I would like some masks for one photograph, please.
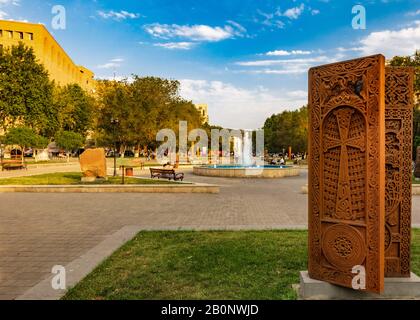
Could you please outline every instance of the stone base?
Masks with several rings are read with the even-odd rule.
[[[420,299],[420,277],[411,272],[411,278],[385,278],[385,286],[384,291],[381,295],[354,290],[347,288],[333,285],[323,281],[315,280],[310,278],[307,271],[301,271],[300,275],[299,298],[306,300],[348,300],[371,299]]]
[[[91,177],[82,177],[81,180],[82,183],[86,183],[99,182],[107,181],[107,178]]]

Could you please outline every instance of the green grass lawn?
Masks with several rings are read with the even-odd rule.
[[[413,184],[420,184],[420,180],[416,180],[416,179],[413,174],[412,180]]]
[[[68,292],[64,299],[271,299],[296,299],[297,296],[291,285],[299,282],[299,271],[307,269],[307,231],[261,231],[227,232],[141,232],[131,241],[118,250],[83,280]],[[412,270],[420,274],[420,229],[413,230],[412,263]]]
[[[88,185],[93,184],[95,185],[100,184],[121,184],[121,177],[109,177],[107,181],[100,181],[92,183],[81,183],[82,173],[52,173],[50,174],[46,174],[31,176],[12,178],[0,179],[0,185],[79,185],[84,184]],[[144,179],[125,177],[125,184],[173,184],[179,182],[174,182],[166,180],[148,179]]]

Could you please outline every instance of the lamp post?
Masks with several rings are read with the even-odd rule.
[[[111,124],[113,127],[114,148],[114,175],[112,176],[116,177],[117,175],[117,170],[116,166],[117,158],[117,146],[116,129],[117,125],[118,127],[119,121],[119,120],[115,118],[111,118]]]
[[[0,154],[1,158],[0,162],[1,160],[1,165],[3,164],[4,154],[4,148],[5,146],[2,142],[0,145]]]

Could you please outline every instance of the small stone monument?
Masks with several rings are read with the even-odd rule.
[[[105,150],[102,148],[98,148],[94,149],[89,149],[82,153],[80,157],[80,163],[82,174],[83,172],[82,182],[94,182],[98,179],[106,179],[107,175],[106,159],[105,154]]]
[[[420,179],[420,145],[418,148],[417,146],[416,159],[416,163],[415,170],[414,174],[415,178]]]

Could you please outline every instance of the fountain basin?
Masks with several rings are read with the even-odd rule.
[[[276,166],[272,165],[258,166],[251,166],[229,165],[207,165],[205,166],[198,166],[193,168],[193,174],[201,176],[219,177],[242,178],[281,178],[295,176],[300,176],[300,170],[298,167],[290,166]]]

